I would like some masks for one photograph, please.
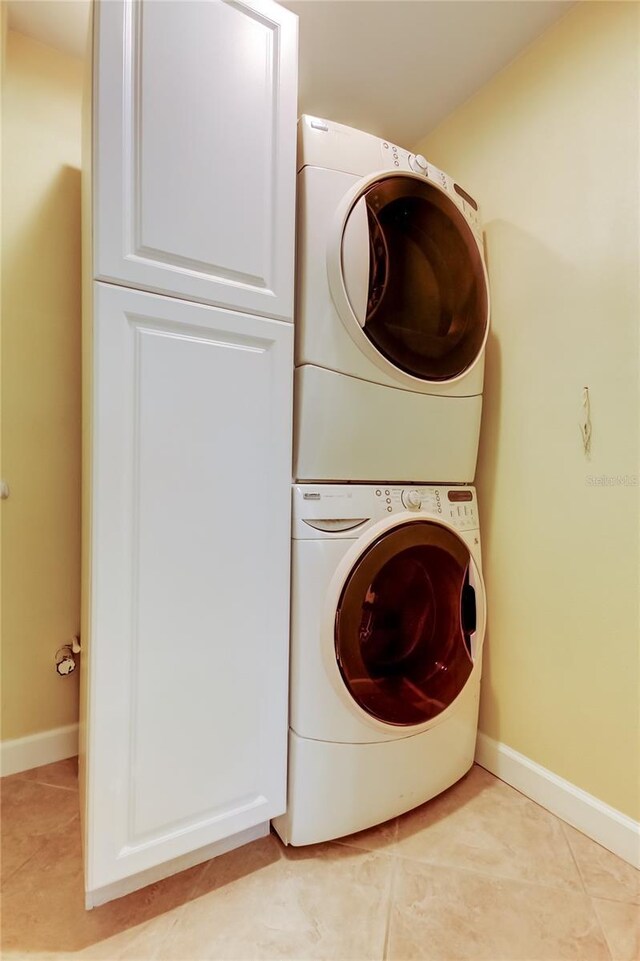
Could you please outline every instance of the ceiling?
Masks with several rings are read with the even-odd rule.
[[[300,77],[299,110],[355,126],[410,148],[452,110],[467,99],[573,5],[569,0],[283,0],[283,5],[298,14],[300,35]],[[76,56],[84,55],[89,9],[89,0],[9,0],[9,27]]]
[[[89,18],[90,0],[8,0],[8,23],[10,28],[77,57],[83,57],[85,53]]]
[[[355,126],[410,148],[449,113],[468,98],[572,6],[571,2],[528,0],[339,0],[282,0],[284,5],[298,14],[300,53],[299,111]]]

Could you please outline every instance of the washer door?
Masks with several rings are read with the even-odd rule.
[[[376,350],[394,367],[426,382],[446,381],[460,376],[474,363],[484,346],[488,324],[488,294],[486,276],[478,244],[462,213],[445,193],[422,178],[396,175],[377,180],[364,191],[351,208],[344,225],[341,246],[341,271],[349,310],[342,312],[345,325],[357,323]]]
[[[447,708],[461,692],[473,669],[473,650],[471,640],[476,628],[472,560],[465,543],[448,528],[432,521],[414,521],[395,528],[384,534],[364,552],[347,578],[340,597],[335,622],[335,652],[342,678],[351,696],[363,710],[380,721],[393,725],[412,726],[421,724],[435,717]]]

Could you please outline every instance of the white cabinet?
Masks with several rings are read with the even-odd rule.
[[[85,156],[84,303],[84,528],[81,744],[81,778],[87,905],[95,905],[267,832],[270,819],[285,810],[288,664],[296,93],[297,17],[269,0],[105,0],[95,5],[92,117],[85,127],[93,157]]]
[[[93,323],[92,590],[88,703],[87,786],[89,801],[88,887],[92,891],[267,820],[285,810],[288,627],[292,325],[108,285],[96,284]]]
[[[96,206],[93,214],[96,278],[273,317],[291,320],[293,304],[293,248],[290,241],[294,225],[297,17],[269,0],[104,0],[97,7],[94,139]]]

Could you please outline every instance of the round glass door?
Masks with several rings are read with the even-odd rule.
[[[345,225],[342,241],[342,268],[345,287],[352,310],[365,334],[378,351],[393,365],[411,375],[427,381],[448,380],[460,375],[474,362],[483,346],[488,322],[488,294],[480,251],[469,226],[454,202],[432,184],[412,177],[396,176],[382,179],[370,186],[353,207]],[[368,281],[365,255],[366,235],[368,239]]]
[[[335,652],[342,678],[352,697],[367,713],[384,722],[395,725],[418,725],[435,717],[449,706],[462,690],[473,668],[470,639],[475,627],[475,593],[469,582],[470,555],[465,545],[453,532],[434,522],[415,520],[384,534],[368,548],[351,571],[340,596],[335,623]]]

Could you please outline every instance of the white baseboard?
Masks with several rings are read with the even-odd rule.
[[[624,860],[640,870],[640,822],[636,821],[509,747],[479,732],[476,749],[476,762],[481,766]]]
[[[78,723],[19,738],[2,741],[0,747],[0,774],[4,776],[17,773],[78,755]]]

